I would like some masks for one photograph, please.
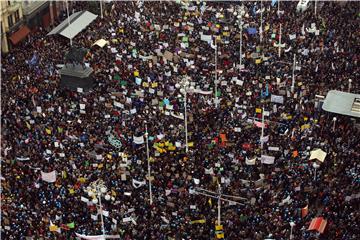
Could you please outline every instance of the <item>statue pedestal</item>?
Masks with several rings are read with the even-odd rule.
[[[93,86],[93,79],[92,77],[93,69],[89,67],[83,67],[83,66],[79,64],[75,65],[71,64],[65,64],[61,70],[60,71],[61,76],[60,87],[62,88],[66,88],[77,91],[77,88],[83,88],[84,92],[90,90]]]

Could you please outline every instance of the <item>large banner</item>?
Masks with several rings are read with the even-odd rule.
[[[76,233],[76,236],[81,239],[92,240],[98,240],[115,239],[120,239],[120,235],[97,235],[89,236]]]

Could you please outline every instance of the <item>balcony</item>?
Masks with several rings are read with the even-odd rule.
[[[38,9],[47,3],[49,2],[47,1],[29,1],[31,2],[23,3],[23,14],[26,15],[30,15]]]
[[[11,5],[8,5],[7,10],[9,14],[11,14],[16,11],[20,9],[21,6],[20,3],[16,2],[12,2]]]

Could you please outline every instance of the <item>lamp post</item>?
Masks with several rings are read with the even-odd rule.
[[[295,82],[295,77],[296,61],[296,54],[294,54],[293,63],[292,76],[292,80],[291,91],[294,92]]]
[[[265,126],[264,119],[265,115],[264,114],[264,106],[262,109],[262,119],[261,134],[260,139],[261,149],[263,149],[263,145],[264,141],[263,142],[264,132],[264,124]]]
[[[333,131],[335,132],[336,123],[337,119],[336,117],[333,117],[332,122],[333,120]]]
[[[218,214],[217,221],[217,225],[221,225],[221,186],[218,182]]]
[[[188,90],[188,87],[190,84],[186,75],[179,84],[178,82],[175,86],[176,88],[180,88],[180,92],[184,95],[184,120],[185,130],[185,134],[186,154],[188,151],[188,137],[187,120],[187,93],[189,90],[193,90],[193,88],[191,86]]]
[[[281,15],[282,14],[284,13],[284,11],[280,11],[280,0],[278,0],[277,3],[278,6],[276,7],[278,7],[277,12],[279,19]]]
[[[319,165],[315,162],[314,161],[313,165],[312,165],[315,171],[314,174],[314,180],[316,180],[317,170],[320,166],[321,165]]]
[[[281,48],[284,48],[285,46],[286,45],[281,43],[282,37],[282,25],[280,22],[279,33],[279,41],[278,43],[274,43],[274,46],[277,47],[278,47],[278,55],[280,59],[281,56]]]
[[[68,1],[67,0],[65,1],[67,13],[67,17],[68,27],[70,24],[69,12]],[[70,46],[72,46],[72,38],[70,38]]]
[[[101,18],[102,20],[103,18],[103,11],[102,0],[99,0],[100,2]]]
[[[215,85],[215,106],[217,109],[218,105],[218,96],[217,91],[218,77],[217,60],[218,54],[217,39],[215,35],[215,83],[214,81]]]
[[[291,228],[290,231],[290,240],[294,239],[293,238],[293,228],[295,225],[296,224],[292,221],[289,223]]]
[[[150,158],[149,154],[149,150],[148,135],[147,121],[144,121],[145,125],[145,131],[146,145],[147,161],[148,173],[149,189],[149,199],[151,205],[153,202],[152,192],[151,175]]]
[[[244,203],[241,203],[237,201],[236,200],[243,200],[246,201],[247,199],[242,197],[230,195],[222,194],[221,190],[221,186],[219,182],[218,184],[218,191],[216,192],[214,192],[201,188],[198,187],[193,191],[195,195],[196,194],[208,197],[213,198],[218,200],[217,225],[221,225],[221,201],[223,201],[234,204],[244,205]],[[231,200],[232,199],[237,199],[235,200]]]
[[[240,41],[239,58],[239,69],[240,71],[243,67],[242,62],[242,52],[243,36],[243,26],[242,17],[245,13],[244,7],[245,6],[241,5],[238,10],[238,12],[235,11],[234,14],[238,19],[238,23],[240,30]]]
[[[101,198],[102,200],[102,194],[104,194],[107,192],[107,188],[104,183],[101,179],[100,179],[93,182],[87,187],[85,191],[87,192],[89,196],[93,198],[92,201],[92,203],[96,205],[97,204],[99,203],[100,215],[101,219],[102,235],[105,236],[105,229],[104,225],[103,212]],[[106,194],[105,197],[106,200],[110,200],[111,199],[110,195]]]
[[[260,35],[260,41],[262,44],[263,38],[263,5],[262,0],[261,0],[261,4],[260,7],[261,5],[260,14],[260,27],[259,31]]]
[[[348,91],[350,94],[351,90],[351,87],[352,79],[349,79],[348,82],[349,82],[348,87]]]

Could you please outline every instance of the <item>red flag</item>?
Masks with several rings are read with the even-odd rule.
[[[221,144],[222,147],[225,147],[226,145],[227,137],[226,139],[226,134],[220,134]]]
[[[318,217],[313,219],[312,220],[308,229],[309,230],[315,230],[319,232],[319,233],[323,233],[327,224],[327,220],[326,220],[322,217]]]
[[[251,149],[251,144],[249,143],[244,143],[243,142],[242,147],[244,150],[248,150]]]
[[[308,209],[308,205],[305,206],[305,207],[301,209],[301,214],[302,218],[303,218],[307,215],[309,210]]]
[[[61,224],[60,228],[66,230],[70,230],[69,226],[65,225],[66,224]]]

